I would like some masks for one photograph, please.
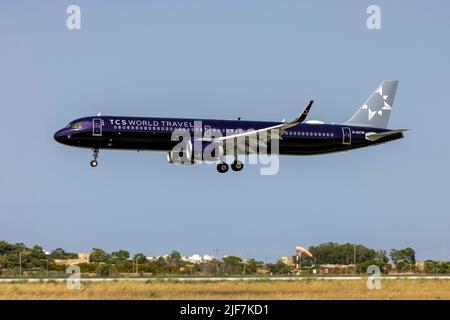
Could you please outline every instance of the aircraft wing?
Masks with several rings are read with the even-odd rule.
[[[312,99],[308,104],[303,110],[301,114],[293,120],[288,122],[284,122],[280,124],[273,126],[256,130],[251,130],[240,133],[225,136],[216,138],[209,140],[215,143],[221,143],[234,142],[234,146],[237,147],[237,154],[254,153],[258,151],[253,149],[255,148],[248,142],[252,139],[258,139],[258,135],[265,134],[267,137],[266,141],[253,140],[258,142],[260,146],[265,143],[271,139],[282,139],[282,136],[286,129],[293,127],[303,122],[306,118],[313,103]]]
[[[295,119],[289,122],[285,122],[278,125],[273,126],[256,130],[248,131],[241,133],[226,136],[213,139],[213,141],[224,141],[241,137],[246,137],[255,135],[259,133],[264,133],[264,132],[269,134],[269,132],[276,129],[280,130],[280,134],[278,136],[281,140],[281,136],[284,132],[284,130],[297,125],[305,120],[314,101],[310,101],[308,105],[304,109],[302,113]]]

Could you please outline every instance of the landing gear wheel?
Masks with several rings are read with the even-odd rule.
[[[97,159],[99,151],[99,149],[94,148],[93,151],[93,156],[92,154],[93,159],[90,163],[91,167],[96,167],[98,164]]]
[[[218,172],[223,173],[227,172],[229,168],[228,164],[224,163],[221,163],[217,165],[217,168]]]
[[[237,172],[242,170],[244,166],[242,162],[235,160],[237,161],[234,161],[231,165],[232,170]]]

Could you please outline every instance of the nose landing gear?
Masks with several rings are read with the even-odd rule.
[[[96,148],[94,149],[93,150],[93,159],[90,163],[91,167],[96,167],[98,164],[97,159],[99,151],[100,150]]]

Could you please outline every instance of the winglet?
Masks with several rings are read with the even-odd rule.
[[[307,106],[304,109],[300,116],[293,120],[292,123],[297,123],[295,124],[301,123],[305,120],[314,101],[312,99]]]

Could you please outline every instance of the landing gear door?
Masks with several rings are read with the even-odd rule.
[[[95,118],[91,121],[93,121],[93,136],[102,136],[102,119],[99,118]]]
[[[351,129],[348,127],[344,127],[342,128],[343,136],[343,140],[342,144],[345,145],[350,145],[351,143]]]

